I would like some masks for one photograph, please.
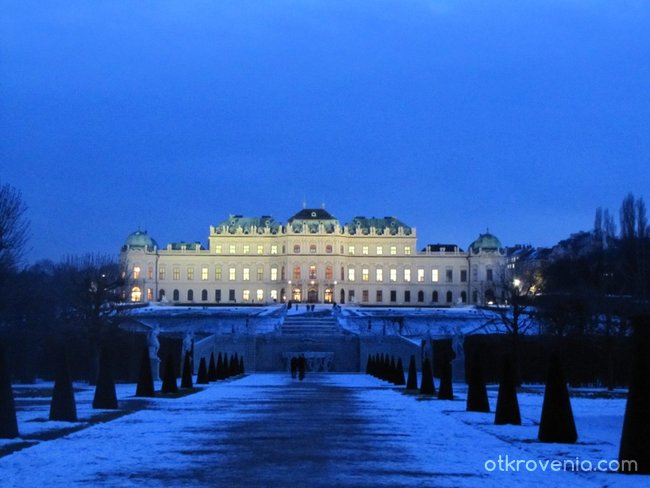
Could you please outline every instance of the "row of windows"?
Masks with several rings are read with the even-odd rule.
[[[389,268],[386,277],[383,268],[379,267],[374,269],[373,278],[375,282],[384,282],[387,278],[388,282],[397,282],[399,277],[403,282],[412,282],[425,283],[427,279],[425,267],[414,270],[410,268],[403,268],[400,277],[397,268]],[[239,278],[243,281],[250,281],[254,278],[258,281],[263,281],[265,277],[265,267],[261,265],[255,268],[243,267],[239,276],[236,267],[227,267],[228,281],[235,281]],[[346,273],[345,267],[340,267],[340,280],[352,282],[359,280],[363,282],[369,282],[371,278],[371,268],[363,267],[358,269],[359,275],[356,267],[349,266]],[[305,277],[309,279],[317,279],[321,276],[318,272],[318,267],[310,264],[305,275],[301,266],[295,266],[292,271],[292,279],[298,281]],[[269,276],[271,281],[285,280],[285,267],[271,266]],[[432,284],[440,282],[440,270],[432,267],[429,271],[429,279]],[[444,270],[444,282],[451,283],[455,281],[454,269],[449,268]],[[327,265],[322,276],[326,280],[330,281],[334,279],[334,267]],[[185,268],[185,279],[191,281],[195,279],[195,269],[192,265]],[[220,282],[223,278],[223,267],[218,265],[214,269],[214,279]],[[200,272],[200,280],[209,281],[210,271],[208,267],[201,267]],[[172,280],[181,280],[181,266],[173,266],[172,271]],[[166,267],[159,267],[159,280],[164,282],[167,278]],[[461,283],[467,282],[467,270],[461,269],[458,277]],[[487,281],[492,281],[493,276],[492,269],[487,269]]]
[[[243,254],[250,254],[254,251],[259,255],[265,254],[265,247],[262,243],[254,246],[247,244],[242,244],[239,246],[235,244],[215,244],[214,249],[215,254],[224,254],[227,248],[229,254],[237,254],[239,250]],[[346,252],[350,255],[370,255],[372,246],[366,245],[349,245]],[[398,246],[394,245],[389,246],[377,245],[372,247],[373,255],[385,255],[384,250],[389,255],[398,255]],[[304,250],[310,254],[315,254],[319,252],[319,246],[316,244],[311,244]],[[403,255],[411,255],[413,250],[409,244],[402,247]],[[292,249],[294,254],[299,254],[303,252],[303,247],[299,244],[295,244]],[[326,244],[323,251],[327,254],[332,254],[334,249],[333,244]],[[269,254],[274,255],[278,255],[278,245],[270,245]],[[340,245],[340,254],[345,254],[346,246]],[[286,246],[281,246],[282,254],[286,254]]]
[[[242,293],[241,299],[246,302],[250,301],[254,296],[256,301],[264,303],[265,297],[264,289],[256,289],[254,295],[251,290],[245,289]],[[141,290],[137,287],[133,287],[131,294],[131,301],[141,301]],[[416,293],[416,299],[417,303],[425,303],[425,292],[421,290]],[[412,302],[412,297],[410,289],[403,292],[403,302],[408,303]],[[430,302],[435,303],[439,303],[441,298],[438,291],[432,291]],[[222,290],[217,288],[214,292],[214,301],[218,303],[222,301]],[[375,301],[379,303],[383,302],[384,297],[383,290],[376,290],[375,297]],[[368,290],[362,290],[361,295],[361,301],[365,303],[369,302],[370,295]],[[449,304],[453,303],[454,297],[452,291],[447,291],[445,295],[445,303]],[[389,290],[389,302],[397,302],[397,290]],[[187,290],[185,299],[190,302],[195,301],[194,290]],[[172,301],[180,301],[180,290],[174,289],[172,293]],[[236,290],[230,288],[228,299],[230,301],[236,301]],[[204,288],[201,292],[201,301],[208,301],[208,290]],[[354,302],[356,298],[354,290],[348,290],[348,301]],[[277,301],[278,297],[278,290],[271,290],[269,295],[272,300]],[[466,291],[462,291],[459,296],[461,302],[466,304],[467,298]],[[161,289],[159,293],[159,300],[165,299],[166,295],[165,289]],[[153,300],[152,289],[147,289],[147,300]]]

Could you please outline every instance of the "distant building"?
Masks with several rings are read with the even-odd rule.
[[[430,244],[417,252],[416,230],[394,217],[373,218],[357,217],[343,225],[326,210],[304,208],[283,224],[269,216],[253,217],[233,215],[216,226],[210,226],[207,248],[198,242],[180,242],[161,247],[144,231],[137,231],[128,236],[121,253],[121,263],[126,282],[124,297],[133,302],[161,302],[201,305],[288,302],[317,302],[366,305],[401,306],[450,306],[462,304],[482,304],[501,301],[506,267],[505,251],[497,238],[488,232],[479,236],[465,252],[455,244]]]

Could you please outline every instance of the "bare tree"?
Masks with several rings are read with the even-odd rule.
[[[15,271],[23,256],[27,242],[29,226],[28,221],[24,218],[27,208],[22,198],[21,193],[9,184],[0,184],[0,279],[8,273]]]

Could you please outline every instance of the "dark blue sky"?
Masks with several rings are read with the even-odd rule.
[[[650,1],[575,0],[485,1],[481,0],[159,1],[139,2],[31,1],[0,1],[0,180],[21,189],[32,226],[29,260],[90,252],[117,253],[127,235],[140,226],[160,242],[206,240],[209,225],[219,223],[231,213],[270,214],[283,222],[306,204],[325,207],[344,223],[356,215],[375,216],[393,215],[417,228],[419,247],[431,242],[454,242],[464,247],[488,227],[506,244],[551,245],[578,230],[590,228],[598,205],[616,214],[627,191],[650,199]]]

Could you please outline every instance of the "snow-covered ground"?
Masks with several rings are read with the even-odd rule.
[[[519,395],[523,426],[494,426],[494,414],[465,412],[465,385],[455,385],[456,400],[445,401],[406,394],[389,384],[363,374],[309,374],[303,383],[284,374],[257,374],[203,387],[193,394],[177,398],[133,399],[134,385],[117,385],[121,405],[134,411],[113,420],[97,421],[108,412],[91,410],[92,389],[80,385],[76,396],[81,430],[65,435],[60,429],[70,424],[46,422],[50,402],[40,396],[24,399],[17,387],[20,439],[0,441],[0,451],[11,446],[25,447],[0,458],[1,486],[287,486],[481,486],[577,486],[612,487],[649,486],[650,477],[586,470],[590,465],[617,460],[625,403],[625,398],[596,398],[590,394],[571,398],[579,436],[577,445],[544,444],[537,441],[537,424],[541,411],[542,389],[530,389]],[[489,388],[491,407],[495,407],[497,387]],[[570,468],[577,463],[583,470],[552,470],[560,464]]]

